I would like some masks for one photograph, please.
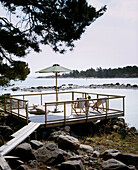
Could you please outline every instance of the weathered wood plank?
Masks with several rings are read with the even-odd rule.
[[[4,156],[4,159],[21,159],[19,157],[13,156]]]
[[[82,123],[91,122],[97,120],[101,120],[106,118],[106,117],[105,113],[104,115],[98,115],[91,117],[89,117],[86,121],[86,118],[81,118],[80,120],[80,118],[75,120],[71,119],[73,120],[67,120],[66,122],[62,121],[58,122],[59,121],[55,122],[52,122],[46,125],[45,124],[41,124],[41,128],[44,128],[46,126],[48,128],[60,126],[69,125],[77,124]],[[107,118],[108,119],[112,118],[117,117],[123,116],[123,113],[115,113],[117,114],[111,113],[113,114],[109,114]]]
[[[12,170],[6,161],[3,156],[0,156],[0,169],[5,170]]]
[[[23,133],[24,131],[28,130],[28,127],[30,129],[31,128],[35,125],[37,124],[33,122],[30,122],[30,123],[19,130],[10,136],[14,137],[18,136],[18,135]]]
[[[18,134],[18,135],[16,134],[15,138],[14,138],[2,146],[0,148],[0,156],[4,156],[5,155],[13,149],[19,144],[23,141],[34,131],[41,125],[38,123],[31,123],[29,128],[29,123],[28,126],[26,129],[27,130],[21,131],[23,132]],[[33,126],[31,125],[33,124]]]

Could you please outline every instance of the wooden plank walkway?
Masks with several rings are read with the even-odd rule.
[[[0,169],[3,170],[12,170],[6,161],[3,156],[0,156]]]
[[[0,156],[3,156],[7,154],[8,153],[23,141],[32,133],[40,126],[40,123],[38,123],[30,122],[30,123],[18,131],[12,135],[14,138],[2,146],[0,148]]]

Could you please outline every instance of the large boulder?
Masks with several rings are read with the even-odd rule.
[[[81,161],[79,160],[80,161],[73,160],[75,161],[68,161],[64,162],[60,165],[59,170],[84,170],[84,167]]]
[[[134,165],[137,169],[138,167],[138,155],[127,153],[122,153],[117,150],[113,149],[109,150],[107,150],[101,154],[101,157],[105,160],[107,160],[113,158],[122,162],[128,165]]]
[[[60,135],[58,138],[58,144],[59,148],[66,149],[75,149],[75,150],[79,149],[80,145],[80,143],[78,139],[74,137],[67,135],[66,136]]]
[[[20,157],[21,160],[27,162],[25,161],[34,160],[36,159],[32,151],[32,148],[30,144],[26,143],[23,143],[19,145],[15,148],[15,155],[19,157]]]
[[[43,143],[39,141],[35,140],[31,140],[30,143],[33,149],[37,150],[39,148],[43,146]]]
[[[50,138],[55,140],[61,135],[65,136],[66,135],[70,135],[68,133],[60,130],[55,132],[54,132],[50,134]]]
[[[103,166],[102,164],[103,170],[130,170],[130,168],[126,165],[123,163],[117,160],[113,159],[109,159],[109,160],[103,162]]]
[[[65,161],[63,154],[60,149],[58,149],[57,145],[53,143],[50,143],[46,144],[42,147],[34,151],[34,154],[37,160],[38,161],[46,163],[48,165],[56,165]]]
[[[126,153],[121,153],[117,155],[116,158],[118,160],[128,165],[134,165],[138,170],[138,155],[128,153],[124,154]]]
[[[110,149],[108,150],[107,150],[102,153],[101,154],[100,156],[105,160],[112,159],[110,158],[115,158],[116,160],[116,156],[121,153],[117,150],[115,149]]]
[[[13,134],[13,130],[8,126],[4,126],[0,125],[0,130],[2,137],[3,135],[5,139],[9,139],[12,134]]]
[[[93,147],[89,146],[90,145],[80,144],[80,149],[88,153],[93,153],[94,150]]]

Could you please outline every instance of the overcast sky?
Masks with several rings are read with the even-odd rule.
[[[51,48],[47,46],[42,46],[42,52],[38,54],[32,51],[25,59],[29,64],[31,71],[31,76],[36,75],[35,71],[39,70],[57,63],[63,66],[70,68],[70,69],[85,70],[92,67],[96,69],[97,67],[108,68],[123,67],[129,65],[138,65],[138,0],[88,0],[89,3],[98,9],[102,6],[107,5],[107,12],[88,27],[85,33],[83,34],[81,39],[75,43],[76,46],[72,52],[68,51],[63,55],[54,53]]]

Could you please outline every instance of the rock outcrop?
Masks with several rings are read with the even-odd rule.
[[[43,146],[43,143],[39,141],[35,140],[31,140],[30,142],[32,149],[36,149],[35,150]]]
[[[32,148],[30,144],[26,143],[23,143],[19,145],[15,148],[15,155],[19,157],[20,157],[21,160],[25,162],[29,161],[30,160],[35,160],[36,159],[32,151]]]
[[[79,149],[80,145],[80,143],[78,139],[68,135],[65,136],[61,135],[58,137],[58,144],[59,148],[64,149],[75,149],[75,150]]]
[[[88,153],[93,153],[94,150],[93,147],[92,147],[88,145],[80,144],[80,149]]]
[[[109,160],[103,162],[103,166],[102,164],[103,170],[130,170],[130,168],[123,163],[117,160],[113,159],[109,159]]]
[[[34,154],[37,160],[37,161],[46,163],[48,165],[56,165],[61,163],[65,161],[63,154],[64,153],[60,153],[62,152],[60,151],[55,143],[50,143],[46,144],[42,147],[34,151]]]
[[[59,170],[84,170],[84,167],[81,161],[77,161],[76,160],[72,161],[68,161],[61,163],[60,167],[59,165]]]

